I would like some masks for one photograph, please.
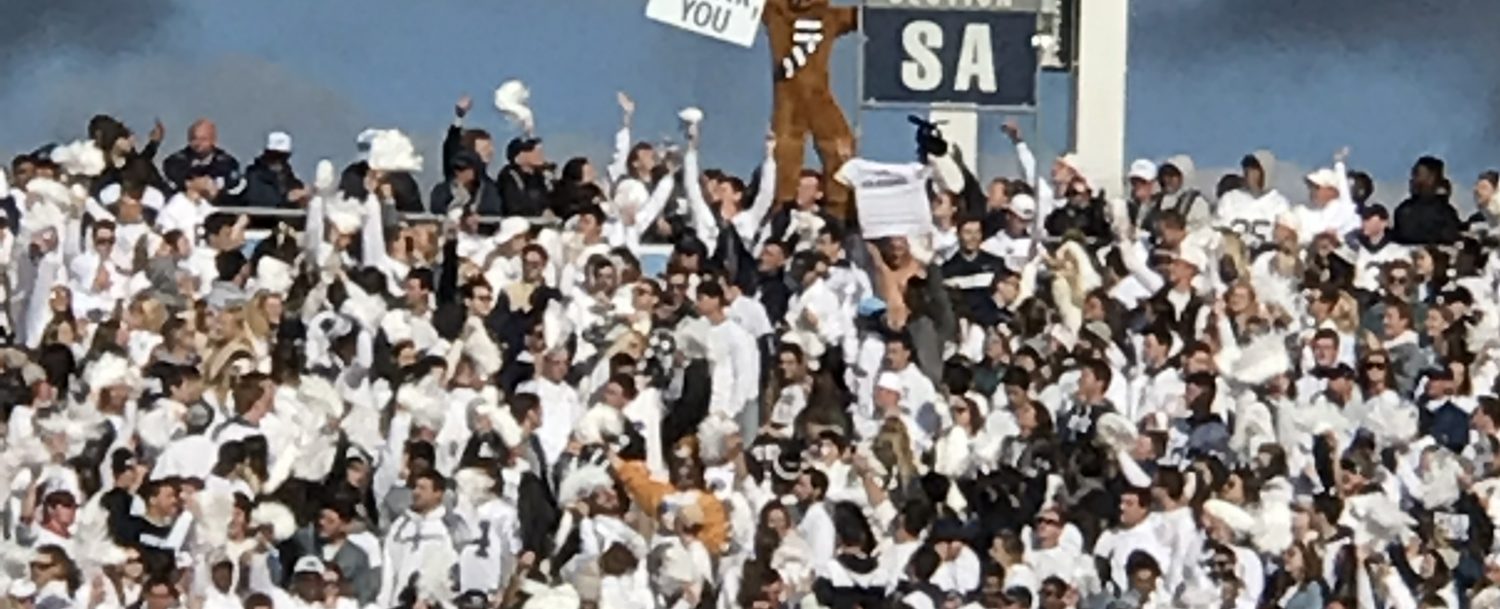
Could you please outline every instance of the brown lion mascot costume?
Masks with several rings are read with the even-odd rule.
[[[853,133],[830,88],[829,63],[835,39],[858,29],[857,8],[830,6],[829,0],[767,0],[762,19],[766,27],[772,56],[774,88],[772,128],[776,138],[776,202],[781,203],[794,198],[804,161],[805,139],[810,131],[823,165],[826,211],[835,218],[846,219],[852,216],[849,189],[831,178],[847,159],[853,148]]]

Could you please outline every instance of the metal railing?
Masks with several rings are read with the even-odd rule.
[[[214,207],[215,212],[233,215],[244,215],[251,218],[300,219],[306,217],[306,210],[300,209],[230,206]],[[439,223],[445,220],[445,215],[426,212],[396,212],[402,221],[417,223]],[[548,216],[523,218],[534,226],[556,226],[561,223],[557,218]],[[496,216],[479,216],[479,222],[484,225],[498,225],[506,217]]]
[[[246,230],[246,240],[253,243],[269,237],[273,228],[263,222],[269,220],[290,220],[300,229],[307,210],[302,209],[232,206],[214,207],[215,212],[237,216],[242,215],[249,217],[252,222],[251,227]],[[446,220],[446,215],[427,212],[397,212],[396,216],[403,222],[415,224],[440,224]],[[555,227],[561,224],[559,219],[549,216],[524,218],[534,227]],[[498,216],[480,216],[477,221],[483,226],[488,228],[496,226],[506,218]]]

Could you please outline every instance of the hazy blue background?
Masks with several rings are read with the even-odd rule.
[[[695,104],[706,110],[705,143],[709,164],[747,171],[758,158],[769,109],[768,57],[762,43],[747,51],[646,21],[641,0],[266,0],[230,2],[226,0],[49,0],[0,4],[0,152],[11,153],[48,141],[78,138],[88,117],[99,111],[119,115],[144,135],[154,116],[167,121],[169,149],[181,147],[187,122],[199,115],[219,119],[222,143],[246,162],[260,149],[268,130],[283,129],[295,135],[298,167],[305,175],[318,157],[349,158],[354,134],[369,125],[404,128],[428,151],[430,168],[454,98],[466,91],[476,96],[475,122],[508,137],[509,129],[490,106],[491,91],[506,78],[521,78],[531,86],[541,132],[554,158],[581,153],[603,162],[618,118],[612,92],[626,88],[640,101],[639,135],[657,138],[671,130],[679,107]],[[1413,158],[1424,153],[1443,155],[1463,188],[1500,156],[1500,38],[1491,34],[1499,9],[1492,0],[1132,0],[1128,154],[1158,158],[1181,152],[1193,153],[1200,167],[1230,167],[1247,150],[1266,146],[1306,167],[1322,163],[1340,144],[1353,146],[1353,165],[1373,170],[1383,182],[1402,180]],[[876,159],[908,155],[910,131],[897,113],[865,114],[863,153]],[[1067,79],[1044,82],[1042,153],[1054,153],[1066,136]],[[987,122],[982,169],[986,174],[1012,171],[994,120]],[[836,83],[853,113],[855,42],[840,41]]]

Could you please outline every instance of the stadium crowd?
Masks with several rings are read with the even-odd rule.
[[[1121,186],[1093,181],[1066,155],[1041,172],[1020,130],[1006,126],[1021,166],[1014,177],[982,181],[931,125],[917,130],[917,159],[855,159],[831,176],[805,171],[794,193],[773,193],[775,137],[767,137],[765,164],[744,175],[706,167],[697,150],[700,115],[685,113],[685,146],[671,149],[632,138],[633,101],[620,95],[623,122],[608,166],[577,157],[555,167],[530,128],[500,149],[493,134],[469,126],[471,103],[459,101],[443,145],[442,175],[426,176],[407,136],[388,129],[360,134],[356,159],[341,171],[325,160],[307,183],[291,171],[292,136],[277,131],[248,166],[218,145],[213,122],[193,122],[184,148],[161,157],[167,131],[158,124],[143,145],[119,119],[95,116],[80,139],[16,156],[0,179],[4,349],[0,351],[0,605],[16,609],[534,609],[843,608],[1164,609],[1492,609],[1500,607],[1499,497],[1500,373],[1500,173],[1481,174],[1472,189],[1478,213],[1464,220],[1441,159],[1418,159],[1398,206],[1380,204],[1368,175],[1349,171],[1347,150],[1305,178],[1305,193],[1274,190],[1275,157],[1256,151],[1211,191],[1199,191],[1191,158],[1135,161]],[[859,218],[918,201],[932,221],[909,234],[864,240]],[[832,180],[852,188],[859,212],[830,214],[821,197]],[[249,207],[301,211],[270,223],[222,210]]]

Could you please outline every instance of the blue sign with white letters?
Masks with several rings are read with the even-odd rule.
[[[984,108],[1023,108],[1035,105],[1038,54],[1032,39],[1037,33],[1037,13],[1018,11],[920,9],[866,6],[860,28],[866,37],[863,47],[862,102],[868,105],[972,104]]]

